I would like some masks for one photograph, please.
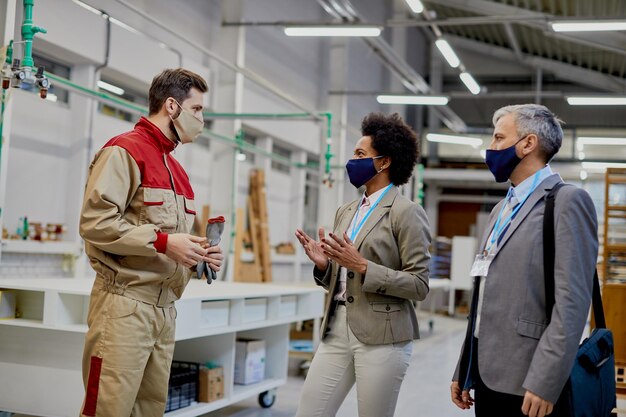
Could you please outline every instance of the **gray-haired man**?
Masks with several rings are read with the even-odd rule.
[[[567,412],[558,400],[570,373],[586,321],[591,300],[592,285],[598,250],[596,213],[590,197],[584,190],[571,186],[561,188],[555,203],[555,302],[550,321],[546,319],[542,226],[546,194],[562,180],[547,164],[559,150],[563,136],[559,120],[544,106],[529,104],[503,107],[493,116],[494,134],[485,160],[497,182],[510,181],[511,185],[506,198],[494,208],[471,273],[475,278],[472,306],[466,337],[451,387],[452,400],[459,408],[468,409],[475,403],[477,417],[509,417],[526,415],[536,417],[547,415],[564,416]],[[474,389],[474,399],[470,396],[469,389]]]

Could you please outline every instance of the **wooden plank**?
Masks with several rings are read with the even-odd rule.
[[[263,274],[263,278],[264,282],[272,282],[272,274],[270,254],[270,247],[269,230],[266,192],[264,171],[260,170],[257,173],[257,185],[256,190],[257,194],[258,212],[260,223],[261,258],[261,263]]]
[[[248,197],[247,201],[248,207],[248,225],[250,232],[251,239],[254,258],[253,261],[256,267],[261,271],[261,264],[259,250],[260,245],[259,241],[258,228],[258,220],[254,211],[251,197]]]
[[[238,281],[242,274],[242,265],[241,257],[243,250],[243,239],[245,219],[244,216],[244,210],[241,208],[236,208],[236,218],[234,242],[234,261],[233,280]]]
[[[210,205],[202,205],[202,213],[200,216],[196,215],[194,220],[194,224],[191,233],[197,236],[206,237],[206,228],[207,222],[209,218],[210,212]]]
[[[237,282],[262,282],[262,278],[260,268],[258,261],[248,262],[242,261],[242,255],[244,251],[243,244],[243,238],[246,223],[245,212],[243,208],[237,208],[236,215],[236,223],[234,255],[235,262],[233,279]]]
[[[602,289],[602,295],[607,327],[613,331],[615,359],[616,363],[626,363],[626,284],[620,284],[610,283],[604,285]]]

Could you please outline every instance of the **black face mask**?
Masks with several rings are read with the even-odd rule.
[[[500,150],[486,150],[486,163],[498,183],[506,182],[510,177],[512,173],[522,159],[517,156],[516,151],[516,145],[521,141],[527,137],[525,136],[517,141],[515,144],[507,148]]]
[[[384,157],[382,156],[376,156],[378,157],[366,158],[359,158],[351,159],[346,163],[346,168],[350,182],[357,188],[359,188],[373,178],[379,171],[376,170],[373,160]]]

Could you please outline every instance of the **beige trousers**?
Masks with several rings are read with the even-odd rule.
[[[393,417],[400,388],[412,354],[412,341],[385,345],[367,345],[360,342],[351,331],[347,322],[345,306],[338,306],[330,323],[330,331],[320,345],[314,357],[304,385],[296,417],[334,417],[348,393],[356,382],[359,417]]]
[[[167,398],[168,383],[174,347],[176,312],[174,306],[166,307],[159,307],[141,302],[127,297],[94,289],[91,296],[88,317],[88,327],[83,355],[83,377],[86,393],[80,416],[99,417],[154,417],[163,415]]]

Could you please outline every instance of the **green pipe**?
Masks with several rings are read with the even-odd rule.
[[[109,94],[93,90],[79,85],[72,82],[71,81],[48,72],[44,73],[48,78],[61,84],[72,88],[83,94],[104,99],[144,115],[148,115],[148,108],[144,106],[141,106],[131,102]]]
[[[13,41],[12,39],[9,43],[7,50],[7,53],[5,58],[5,62],[10,66],[12,65],[13,47]]]
[[[203,116],[208,119],[221,118],[237,118],[260,119],[264,118],[277,119],[316,119],[316,115],[309,113],[226,113],[204,112]],[[332,134],[332,113],[328,112],[321,112],[316,114],[326,118],[326,152],[324,156],[326,161],[325,166],[325,173],[328,174],[333,167],[330,162],[334,156],[331,152]],[[302,164],[291,164],[297,166]]]
[[[24,18],[21,30],[22,36],[24,43],[24,56],[22,62],[22,66],[30,68],[34,67],[34,61],[32,57],[32,44],[34,37],[37,33],[48,33],[45,29],[33,25],[33,16],[34,0],[23,0],[24,10]]]
[[[148,108],[144,106],[138,105],[127,100],[102,92],[93,90],[82,86],[62,77],[46,72],[46,76],[57,83],[70,88],[81,94],[102,99],[142,115],[148,115]],[[221,135],[205,128],[203,134],[229,144],[234,144],[238,147],[245,150],[268,157],[272,159],[297,168],[303,168],[302,164],[291,161],[290,159],[274,153],[268,152],[263,149],[243,141],[243,136],[239,139]],[[326,173],[329,173],[331,169],[343,169],[343,166],[339,167],[331,166],[329,162],[332,156],[329,143],[331,130],[330,126],[332,117],[332,113],[319,113],[328,119],[327,134]],[[234,113],[222,113],[227,114],[233,117],[245,117]],[[310,116],[307,112],[300,114]],[[255,113],[245,113],[249,115]]]
[[[3,133],[4,121],[5,107],[5,103],[7,95],[7,91],[2,88],[1,96],[0,113],[0,173],[2,168],[2,155],[4,140]],[[0,206],[0,219],[3,211],[3,206]]]

